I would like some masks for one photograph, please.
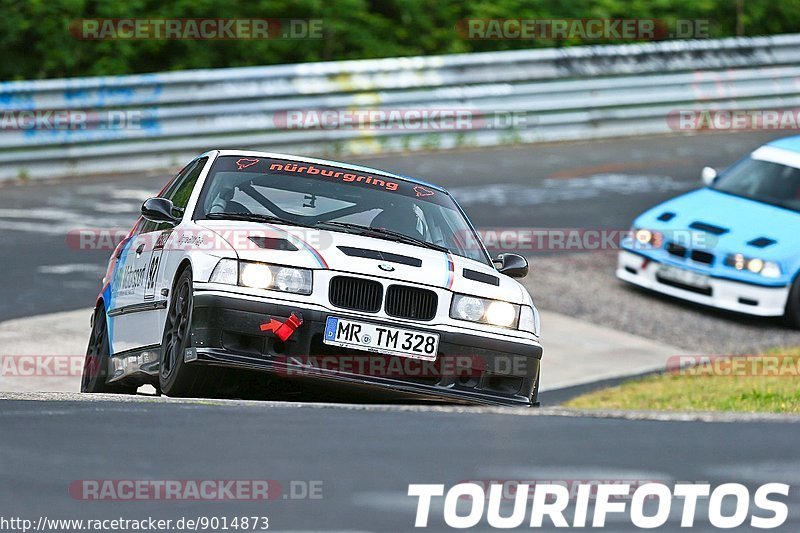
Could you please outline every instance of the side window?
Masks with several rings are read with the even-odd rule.
[[[182,211],[186,208],[189,198],[206,163],[209,158],[205,157],[194,161],[186,165],[160,196],[172,200],[175,207]],[[139,229],[139,233],[147,233],[155,231],[160,231],[170,228],[168,224],[160,224],[150,221],[145,220],[143,224]]]
[[[161,225],[149,220],[143,219],[142,223],[137,230],[137,232],[142,234],[152,232],[157,230]]]
[[[175,186],[163,196],[173,201],[174,207],[183,211],[186,207],[200,175],[209,158],[201,158],[188,168],[186,173],[180,179],[176,180]]]

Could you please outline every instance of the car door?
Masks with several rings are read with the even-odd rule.
[[[142,287],[141,299],[143,306],[143,326],[147,329],[142,338],[150,345],[161,344],[164,320],[166,316],[173,273],[164,271],[172,262],[168,261],[171,251],[168,245],[170,236],[177,229],[167,224],[158,224],[148,233],[149,237],[145,239],[144,264],[147,270],[146,280]],[[174,216],[182,216],[208,158],[199,158],[188,165],[185,170],[161,196],[173,202]]]
[[[113,329],[114,335],[113,346],[114,352],[118,353],[160,344],[162,335],[160,313],[166,309],[168,297],[162,294],[157,282],[164,263],[165,246],[173,229],[172,225],[142,219],[138,225],[135,233],[123,249],[120,263],[117,267],[118,274],[115,278],[115,305],[108,315],[114,320]],[[176,202],[174,216],[181,215],[207,158],[202,158],[188,164],[159,196]]]
[[[142,311],[142,296],[147,274],[144,257],[147,244],[146,221],[140,220],[133,234],[120,251],[115,269],[115,273],[112,283],[112,295],[110,307],[108,311],[109,329],[112,334],[112,347],[114,354],[126,352],[145,345],[142,341],[141,332],[144,326]]]

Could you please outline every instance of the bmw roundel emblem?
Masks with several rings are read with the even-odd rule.
[[[394,267],[390,265],[385,263],[382,263],[378,265],[378,266],[381,270],[389,272],[393,271],[396,269]]]

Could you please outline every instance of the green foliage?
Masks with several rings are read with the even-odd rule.
[[[451,53],[586,44],[578,39],[564,41],[542,40],[467,40],[457,28],[459,21],[472,18],[540,19],[630,18],[663,20],[672,28],[678,20],[709,20],[709,38],[735,35],[740,24],[745,36],[793,32],[800,30],[800,0],[606,0],[229,0],[225,2],[210,0],[128,0],[122,3],[111,0],[0,0],[0,48],[6,52],[0,67],[0,80],[11,80],[139,73],[172,70],[278,64],[300,62]],[[245,18],[322,19],[323,39],[216,40],[80,40],[70,32],[70,24],[85,18]]]

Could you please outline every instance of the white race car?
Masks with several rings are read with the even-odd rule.
[[[516,254],[504,254],[492,260],[462,209],[442,187],[374,169],[323,160],[257,152],[210,151],[194,159],[155,197],[143,202],[141,218],[113,253],[96,304],[82,382],[83,392],[133,393],[141,384],[151,384],[166,395],[190,397],[246,397],[274,391],[303,391],[338,397],[451,401],[528,406],[537,404],[541,354],[539,314],[527,290],[513,278],[527,275],[528,261]]]

